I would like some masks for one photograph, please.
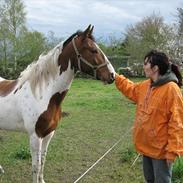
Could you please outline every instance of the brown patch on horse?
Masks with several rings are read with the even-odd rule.
[[[58,60],[58,64],[60,67],[60,74],[61,76],[62,72],[66,71],[68,67],[69,61],[69,56],[67,54],[63,53],[62,52],[59,56]]]
[[[73,68],[78,66],[77,65],[76,54],[72,45],[72,39],[77,35],[81,35],[81,32],[77,32],[75,33],[68,38],[63,44],[63,48],[62,52],[59,56],[58,60],[58,64],[60,67],[60,74],[61,76],[62,72],[66,71],[68,67],[69,61],[70,59],[71,63],[71,69],[75,69]],[[71,51],[72,49],[72,53]]]
[[[35,127],[35,130],[38,136],[42,138],[49,134],[50,133],[55,130],[62,115],[61,110],[61,103],[63,100],[68,90],[65,91],[61,93],[62,94],[58,93],[55,94],[51,97],[47,110],[42,113],[39,117]]]
[[[71,63],[71,69],[74,69],[73,60],[73,56],[70,52],[71,49],[73,49],[71,45],[67,45],[63,50],[61,54],[59,56],[58,60],[58,64],[60,67],[60,75],[68,69],[69,61],[70,59]],[[74,55],[74,52],[73,53]]]
[[[0,96],[4,97],[11,93],[15,87],[17,83],[17,80],[4,80],[0,82]]]

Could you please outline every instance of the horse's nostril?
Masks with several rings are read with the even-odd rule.
[[[110,73],[110,77],[108,82],[109,84],[113,83],[115,78],[114,77],[114,73]]]
[[[114,80],[114,73],[111,73],[111,79]]]

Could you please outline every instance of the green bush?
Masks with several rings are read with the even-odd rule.
[[[173,182],[176,183],[182,183],[183,181],[183,157],[181,157],[177,159],[176,160],[173,166]]]
[[[135,150],[131,145],[130,147],[129,147],[125,149],[123,149],[125,150],[121,152],[121,161],[124,162],[128,162],[132,160],[133,158],[134,160],[134,158],[137,154]]]
[[[24,159],[29,159],[31,156],[30,151],[28,147],[25,147],[21,146],[15,154],[15,158],[17,159],[26,160]]]

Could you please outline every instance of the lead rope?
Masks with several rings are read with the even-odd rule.
[[[131,169],[135,164],[136,162],[141,155],[138,153],[136,157],[131,166]]]
[[[85,171],[78,179],[73,182],[76,183],[84,177],[88,172],[102,160],[113,148],[119,144],[124,137],[126,137],[127,133],[128,135],[129,133],[131,129],[127,131],[114,145],[101,156],[93,165],[88,168],[89,169]],[[134,166],[135,162],[136,162],[140,155],[138,153],[138,155],[133,163],[132,163],[131,167]]]
[[[0,164],[0,174],[4,174],[4,170]]]

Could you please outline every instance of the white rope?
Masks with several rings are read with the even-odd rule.
[[[81,175],[78,179],[73,182],[76,183],[86,175],[89,171],[103,159],[116,145],[128,134],[131,129],[127,131],[114,145],[100,157],[92,166]]]
[[[0,174],[3,174],[4,172],[4,171],[1,165],[0,166]]]
[[[131,166],[131,169],[133,167],[140,156],[140,154],[138,154],[133,162]]]

